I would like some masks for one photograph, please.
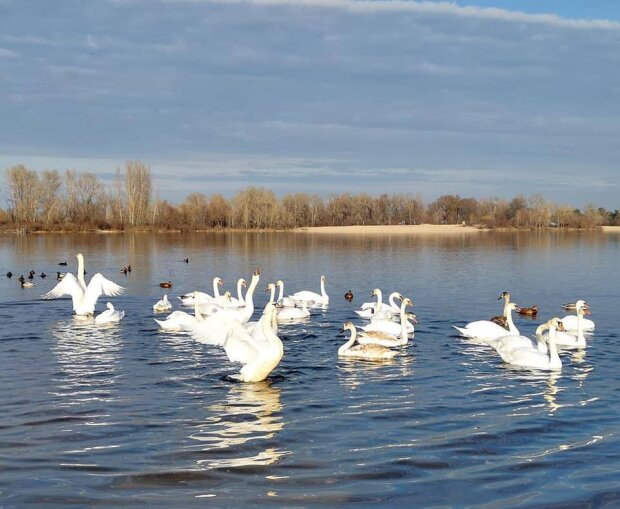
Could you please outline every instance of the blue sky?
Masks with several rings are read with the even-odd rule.
[[[402,192],[419,193],[428,201],[448,192],[480,198],[540,194],[551,200],[579,207],[589,203],[620,209],[617,165],[620,158],[620,2],[551,0],[429,2],[337,0],[69,0],[63,2],[0,0],[0,169],[21,162],[36,170],[72,168],[96,173],[109,184],[115,168],[132,159],[150,163],[159,195],[177,202],[191,192],[232,194],[248,185],[266,186],[278,193]]]

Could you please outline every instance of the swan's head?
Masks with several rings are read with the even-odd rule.
[[[216,284],[219,286],[223,286],[224,283],[223,280],[219,277],[214,278],[216,279]]]
[[[322,275],[321,278],[321,282],[325,282],[326,280],[326,276]]]
[[[409,298],[407,297],[402,300],[401,305],[413,307],[414,305],[413,301]]]
[[[242,287],[247,287],[247,283],[246,283],[245,279],[241,278],[238,282],[240,283]]]
[[[589,309],[589,307],[586,301],[582,300],[578,300],[575,304],[575,309],[579,314],[579,312],[583,312],[583,314],[590,314]]]
[[[565,331],[565,328],[562,322],[559,318],[555,317],[554,317],[547,322],[548,327],[552,329],[552,327],[559,331]]]
[[[76,257],[79,263],[83,263],[84,261],[84,257],[82,253],[78,253],[77,252]]]
[[[416,315],[413,313],[407,313],[405,316],[407,320],[411,321],[412,323],[416,324],[418,323]]]
[[[376,296],[380,294],[381,294],[381,290],[379,288],[375,288],[375,290],[374,288],[371,294],[371,296]]]
[[[277,280],[276,283],[277,287],[278,285],[279,287],[284,285],[283,281],[281,280]]]
[[[266,286],[265,290],[266,292],[274,290],[275,292],[275,285],[274,283],[270,283]]]
[[[231,292],[230,291],[226,291],[223,296],[226,301],[230,301],[232,296]]]
[[[255,276],[259,276],[261,273],[261,271],[260,266],[257,266],[255,270],[253,275]]]
[[[349,321],[345,322],[344,322],[341,333],[347,330],[349,330],[356,331],[355,326],[352,322]]]
[[[506,291],[505,291],[501,293],[497,300],[502,300],[502,299],[506,302],[508,302],[510,299],[510,293]]]
[[[508,303],[507,309],[511,310],[515,310],[519,307],[518,306],[517,304],[513,302],[514,303]]]
[[[107,302],[106,306],[108,310],[113,311],[114,311],[114,307],[112,303],[111,302]]]

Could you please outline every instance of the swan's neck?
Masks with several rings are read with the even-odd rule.
[[[396,304],[395,299],[398,294],[397,292],[392,292],[389,297],[389,301],[390,307],[394,308],[398,308],[399,306]]]
[[[164,294],[163,299],[164,303],[166,303],[167,305],[168,301],[167,294]]]
[[[237,290],[238,300],[241,305],[243,305],[245,302],[242,293],[242,288],[243,280],[241,279],[239,279],[237,285]]]
[[[245,311],[248,321],[254,311],[253,296],[254,291],[258,284],[259,280],[259,275],[253,275],[251,283],[246,293],[245,302]]]
[[[406,314],[401,312],[401,317],[400,315],[401,323],[401,330],[400,339],[404,340],[408,340],[407,324],[408,320],[407,319]]]
[[[509,329],[509,332],[514,335],[519,335],[519,331],[518,330],[514,324],[512,317],[512,310],[511,308],[507,308],[505,312],[506,312],[506,317]]]
[[[216,298],[220,297],[219,286],[218,281],[220,280],[217,277],[213,279],[213,297]]]
[[[580,309],[577,313],[577,342],[580,344],[585,344],[585,338],[583,332],[583,316],[584,314],[582,309]]]
[[[278,283],[279,293],[278,298],[278,302],[280,302],[283,300],[284,294],[284,286],[282,282],[280,282]]]
[[[381,290],[377,289],[376,292],[377,302],[375,308],[375,313],[377,313],[381,311],[382,309],[382,294]]]
[[[349,340],[338,349],[338,355],[342,355],[352,347],[355,342],[357,338],[357,332],[355,328],[352,328],[347,330],[351,330],[351,336]]]
[[[85,289],[87,285],[86,284],[84,274],[85,269],[83,256],[80,253],[77,257],[78,260],[77,279],[80,284]]]
[[[325,289],[325,279],[323,278],[321,278],[321,294],[323,298],[324,299],[328,299],[328,296]]]
[[[548,345],[548,349],[550,364],[559,364],[561,367],[561,361],[559,357],[557,349],[555,340],[556,340],[556,326],[549,326]]]
[[[269,290],[270,288],[270,293],[269,304],[274,304],[275,294],[275,286],[271,285],[270,284]]]

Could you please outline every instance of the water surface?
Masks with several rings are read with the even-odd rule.
[[[360,507],[579,507],[620,505],[620,400],[617,379],[620,352],[617,329],[619,235],[605,233],[487,233],[450,236],[346,237],[284,233],[0,236],[0,267],[17,275],[11,280],[0,277],[0,498],[3,506],[100,506],[328,507],[354,505]],[[281,277],[288,291],[319,288],[319,274],[327,275],[330,308],[316,311],[308,323],[280,327],[286,355],[267,381],[254,384],[232,383],[227,376],[237,372],[220,349],[195,343],[189,336],[158,332],[151,306],[163,296],[157,282],[172,279],[171,297],[196,289],[211,292],[211,279],[219,274],[233,292],[237,277],[249,277],[258,264],[262,269],[260,289]],[[497,295],[508,289],[518,304],[541,306],[540,320],[516,319],[522,333],[532,334],[539,322],[564,313],[559,304],[584,297],[589,303],[598,326],[585,351],[562,353],[563,371],[553,374],[508,368],[486,348],[457,338],[451,326],[501,313]],[[414,339],[393,361],[380,363],[337,359],[336,350],[345,339],[337,333],[346,319],[362,323],[352,311],[369,297],[374,286],[411,296],[419,322]],[[21,273],[75,269],[75,252],[84,252],[89,275],[100,272],[128,288],[125,294],[112,300],[127,315],[119,325],[102,327],[72,317],[70,300],[43,301],[39,297],[55,284],[54,278],[36,279],[37,287],[23,290],[14,278]],[[126,277],[118,270],[130,262],[134,270]],[[356,297],[351,305],[342,296],[350,288]],[[258,303],[263,306],[268,295],[259,290]],[[68,268],[56,265],[66,259]]]

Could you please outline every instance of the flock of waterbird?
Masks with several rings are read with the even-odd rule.
[[[163,319],[154,319],[161,330],[188,333],[196,342],[222,347],[230,361],[242,365],[240,372],[231,377],[244,382],[262,381],[276,368],[283,356],[283,343],[277,334],[279,324],[309,321],[312,308],[326,308],[329,303],[325,276],[320,277],[320,293],[304,290],[285,296],[283,280],[268,284],[265,290],[270,292],[270,297],[258,321],[251,321],[254,314],[254,293],[259,283],[261,271],[257,266],[248,285],[244,278],[238,279],[236,298],[228,291],[221,293],[222,280],[219,276],[213,279],[212,294],[196,290],[178,297],[182,306],[193,306],[193,313],[178,310],[172,311],[173,307],[166,294],[153,307],[154,313],[170,313]],[[504,291],[499,298],[504,300],[504,314],[499,317],[471,322],[463,327],[453,326],[464,338],[491,346],[506,364],[520,367],[551,370],[561,369],[562,365],[557,349],[577,349],[586,347],[585,335],[594,331],[594,322],[583,316],[591,314],[588,304],[582,300],[563,306],[568,310],[574,310],[576,314],[548,320],[537,328],[535,340],[520,334],[512,318],[513,311],[532,316],[537,315],[538,307],[520,308],[510,300],[510,294]],[[397,292],[390,293],[386,304],[380,289],[376,288],[371,292],[376,301],[363,303],[355,314],[368,321],[361,326],[348,321],[343,324],[342,332],[350,332],[349,339],[338,348],[338,356],[371,360],[385,360],[396,356],[414,335],[416,315],[407,309],[413,307],[413,301]],[[84,257],[78,252],[77,276],[70,273],[59,275],[57,285],[41,297],[51,299],[67,295],[71,297],[74,313],[79,316],[93,316],[97,325],[120,322],[125,314],[108,302],[105,311],[95,316],[95,306],[100,296],[116,296],[123,293],[124,288],[97,273],[86,283]],[[343,297],[352,303],[353,295],[350,289]],[[126,274],[132,269],[128,266],[120,270]]]

